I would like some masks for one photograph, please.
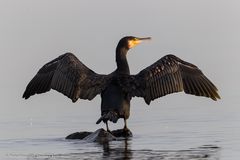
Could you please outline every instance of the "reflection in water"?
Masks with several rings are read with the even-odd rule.
[[[103,148],[103,159],[106,158],[113,158],[124,159],[128,160],[126,159],[131,159],[132,157],[132,152],[131,147],[129,143],[131,139],[130,138],[126,138],[126,139],[121,140],[119,145],[113,146],[110,145],[109,142],[102,144]]]
[[[64,148],[72,148],[64,153],[57,154],[56,152],[52,154],[48,152],[48,154],[44,153],[34,153],[34,154],[30,151],[23,153],[9,153],[4,159],[8,160],[9,159],[20,160],[24,159],[31,160],[68,160],[91,159],[116,159],[131,160],[140,159],[167,160],[171,159],[172,160],[187,160],[191,159],[198,160],[216,160],[220,159],[219,151],[220,153],[220,147],[213,145],[206,145],[195,148],[191,148],[187,150],[147,150],[149,149],[141,150],[137,150],[131,149],[132,141],[130,137],[129,139],[123,139],[106,143],[101,144],[97,143],[89,143],[85,141],[57,141],[57,143],[62,144]],[[42,145],[40,141],[36,141],[36,144],[41,145],[37,147],[40,151],[44,146],[45,147],[54,143],[46,139]],[[57,147],[59,145],[54,144],[54,147]]]
[[[205,145],[197,148],[193,148],[186,150],[136,150],[132,150],[131,147],[131,139],[124,139],[120,141],[116,141],[108,143],[101,144],[103,148],[102,159],[123,159],[127,160],[132,159],[164,159],[162,160],[169,159],[177,159],[175,160],[182,159],[192,159],[199,160],[203,159],[208,160],[214,160],[219,159],[219,154],[220,148],[216,146],[212,145]]]
[[[164,160],[166,159],[177,160],[181,159],[186,160],[190,159],[199,160],[203,160],[201,159],[208,160],[215,160],[219,159],[219,154],[220,148],[216,146],[212,145],[206,145],[196,148],[192,148],[188,150],[136,150],[132,150],[131,147],[131,139],[124,139],[120,141],[122,143],[116,144],[117,143],[113,144],[108,143],[102,144],[103,148],[103,154],[102,159],[123,159],[127,160],[132,159],[160,159]]]

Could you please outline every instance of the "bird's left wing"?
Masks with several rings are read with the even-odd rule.
[[[171,93],[184,91],[185,93],[200,96],[208,97],[214,100],[221,99],[217,92],[217,88],[215,86],[202,72],[198,67],[192,64],[182,60],[174,55],[166,55],[153,64],[146,68],[136,75],[121,77],[121,81],[120,84],[124,91],[128,93],[131,98],[135,96],[139,97],[143,97],[146,103],[149,104],[153,100]]]
[[[52,89],[56,90],[62,93],[68,97],[74,102],[77,101],[78,98],[91,100],[98,94],[100,94],[102,90],[104,90],[108,82],[112,75],[101,75],[96,73],[83,64],[74,54],[70,53],[66,53],[53,60],[49,62],[43,66],[29,83],[22,97],[26,99],[35,94],[38,94],[46,92]]]

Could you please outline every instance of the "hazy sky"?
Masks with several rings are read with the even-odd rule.
[[[53,91],[47,94],[36,96],[26,101],[21,98],[23,92],[27,84],[42,65],[63,53],[68,52],[72,52],[86,65],[98,73],[110,73],[116,68],[115,61],[115,47],[120,38],[126,35],[141,36],[152,36],[152,41],[138,46],[130,51],[128,57],[130,67],[133,74],[137,73],[166,54],[171,53],[198,66],[205,74],[210,79],[218,86],[222,100],[215,103],[208,99],[200,99],[182,94],[168,96],[156,101],[151,105],[156,105],[159,103],[175,105],[189,105],[201,103],[203,105],[239,105],[239,87],[240,73],[239,69],[240,49],[240,1],[236,0],[155,0],[123,0],[119,1],[105,0],[98,1],[88,0],[34,0],[0,0],[0,71],[1,75],[0,92],[1,99],[0,103],[1,115],[9,115],[13,116],[28,114],[31,112],[36,114],[41,111],[50,112],[57,108],[65,112],[70,107],[74,108],[84,106],[96,106],[99,111],[100,100],[98,97],[91,103],[81,100],[74,104],[67,98]],[[147,105],[142,101],[136,100],[133,104]]]

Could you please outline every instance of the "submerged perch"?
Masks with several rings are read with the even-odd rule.
[[[123,137],[125,138],[132,137],[132,134],[130,130],[127,131],[123,129],[120,129],[111,131],[111,133],[107,131],[102,128],[100,129],[99,129],[94,132],[85,132],[87,131],[73,133],[67,136],[66,139],[75,139],[84,140],[92,142],[97,142],[101,143],[108,142],[113,140],[117,140],[118,137]]]

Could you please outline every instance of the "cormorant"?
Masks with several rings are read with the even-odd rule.
[[[108,75],[97,74],[86,66],[72,53],[66,53],[49,62],[43,66],[28,84],[22,98],[28,99],[32,95],[46,92],[52,89],[59,91],[72,100],[72,102],[76,102],[79,98],[84,99],[92,100],[96,95],[100,94],[102,99],[101,104],[101,116],[97,122],[97,124],[103,121],[106,125],[108,132],[108,120],[116,123],[119,118],[124,118],[124,130],[128,130],[126,122],[130,114],[130,102],[132,97],[140,97],[144,98],[145,102],[149,105],[151,101],[163,96],[176,92],[184,91],[185,93],[194,95],[208,97],[214,100],[220,99],[217,88],[215,86],[202,72],[198,67],[173,55],[166,55],[148,67],[144,69],[135,75],[131,75],[127,59],[127,51],[145,40],[149,40],[151,37],[143,38],[139,38],[131,36],[127,36],[120,40],[116,48],[116,57],[117,69]]]

